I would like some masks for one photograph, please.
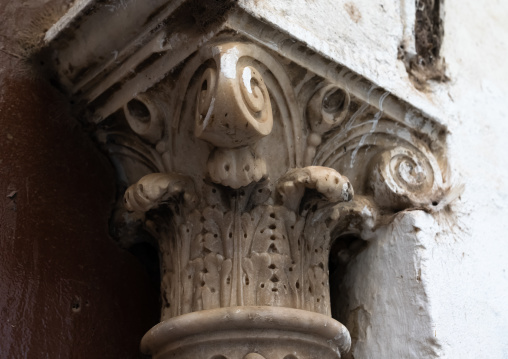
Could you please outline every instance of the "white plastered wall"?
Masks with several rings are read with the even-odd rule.
[[[448,128],[448,154],[454,183],[466,185],[464,193],[454,204],[455,217],[441,214],[434,217],[421,211],[403,212],[392,225],[379,231],[378,239],[352,263],[347,280],[351,283],[352,295],[367,310],[364,340],[359,340],[354,350],[355,359],[368,358],[508,358],[508,70],[508,2],[501,0],[444,0],[444,41],[440,53],[445,60],[450,81],[442,84],[434,83],[426,93],[417,91],[409,80],[403,63],[397,59],[397,48],[403,40],[407,40],[410,2],[388,0],[276,0],[241,0],[242,5],[259,17],[290,33],[318,51],[355,71],[436,118]]]

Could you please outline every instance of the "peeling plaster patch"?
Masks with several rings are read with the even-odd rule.
[[[230,79],[235,79],[236,77],[236,65],[238,61],[238,55],[239,53],[236,47],[234,47],[226,51],[226,53],[222,56],[221,61],[221,71],[224,75],[226,77]]]
[[[242,78],[245,86],[248,92],[252,94],[252,90],[250,82],[251,82],[252,74],[251,70],[249,67],[245,67],[243,71]]]

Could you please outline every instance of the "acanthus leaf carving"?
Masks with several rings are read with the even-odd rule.
[[[326,200],[333,203],[341,201],[347,202],[352,200],[354,191],[349,181],[346,177],[342,176],[334,169],[320,166],[311,166],[307,167],[293,169],[287,172],[279,181],[277,185],[277,191],[281,194],[283,203],[289,208],[296,211],[304,194],[305,189],[313,189],[326,198]]]
[[[173,173],[169,174],[158,173],[154,173],[145,176],[136,183],[128,188],[125,193],[124,200],[126,208],[130,211],[146,212],[153,208],[160,206],[163,203],[180,195],[182,195],[184,201],[187,205],[191,205],[195,203],[197,199],[195,194],[193,181],[188,177]]]

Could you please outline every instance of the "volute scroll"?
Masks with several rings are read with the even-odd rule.
[[[212,50],[217,68],[207,68],[199,81],[196,111],[196,123],[195,132],[196,136],[218,147],[233,148],[253,144],[262,137],[267,135],[271,132],[273,125],[272,109],[269,95],[263,78],[253,62],[241,52],[243,45],[234,43],[216,46]]]

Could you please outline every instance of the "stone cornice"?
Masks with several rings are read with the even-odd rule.
[[[50,57],[53,63],[57,63],[55,77],[71,96],[93,106],[96,110],[94,121],[100,121],[119,108],[119,98],[145,91],[163,78],[180,63],[220,32],[236,33],[277,53],[305,68],[310,68],[318,75],[345,88],[360,99],[379,108],[379,100],[385,92],[370,81],[354,73],[337,63],[308,48],[305,43],[248,13],[233,1],[220,1],[221,6],[209,8],[198,1],[172,1],[162,0],[146,3],[133,1],[129,2],[87,0],[77,2],[69,12],[47,32],[45,39],[47,46],[46,56]],[[390,94],[383,97],[383,110],[385,114],[401,121],[407,116],[426,119],[427,126],[423,131],[442,142],[446,129],[434,120],[397,97]],[[114,102],[103,108],[101,102]],[[207,11],[211,13],[196,15],[196,7],[200,13]],[[118,93],[119,86],[125,89]],[[103,25],[95,26],[99,22]]]

